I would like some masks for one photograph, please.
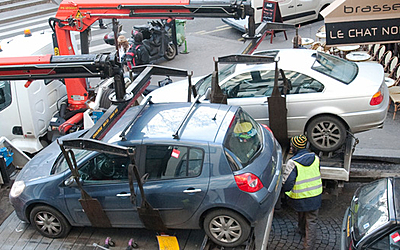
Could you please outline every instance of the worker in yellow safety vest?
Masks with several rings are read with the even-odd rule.
[[[293,157],[288,160],[283,176],[283,190],[289,199],[289,203],[298,214],[298,227],[297,231],[304,239],[304,249],[314,249],[318,216],[318,211],[321,205],[322,184],[320,172],[319,158],[314,153],[309,151],[306,149],[307,141],[307,137],[303,135],[292,137],[290,141],[290,149],[293,153]]]

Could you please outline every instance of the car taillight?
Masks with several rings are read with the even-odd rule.
[[[370,101],[370,105],[374,106],[375,105],[379,105],[383,100],[383,95],[381,91],[378,91],[378,92],[374,94]]]
[[[272,130],[266,125],[264,124],[260,124],[265,128],[272,134],[273,134]]]
[[[263,184],[261,182],[258,177],[251,173],[246,173],[242,174],[233,176],[235,177],[236,184],[238,185],[239,189],[245,192],[256,192],[263,188]]]

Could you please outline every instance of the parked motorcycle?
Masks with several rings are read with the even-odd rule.
[[[153,61],[163,57],[168,60],[174,59],[177,54],[177,48],[176,43],[173,42],[172,29],[172,25],[174,25],[174,22],[169,22],[163,19],[161,20],[153,20],[147,23],[149,25],[134,25],[132,32],[132,38],[128,39],[129,43],[132,44],[133,42],[133,37],[136,32],[141,32],[143,35],[143,44],[149,53],[150,57],[150,61]],[[111,45],[115,45],[114,41],[114,33],[110,32],[104,36],[104,40],[107,44]]]
[[[150,56],[150,61],[156,60],[162,57],[168,60],[174,59],[177,53],[177,49],[176,45],[173,41],[172,30],[172,25],[174,25],[174,22],[161,19],[163,20],[153,20],[148,23],[148,25],[138,25],[133,27],[132,34],[132,38],[136,32],[141,32],[143,35],[143,44],[148,51]]]

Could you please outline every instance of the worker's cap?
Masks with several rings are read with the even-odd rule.
[[[299,149],[303,149],[306,148],[307,141],[307,137],[304,135],[298,135],[300,136],[296,136],[292,137],[290,141],[291,141],[292,146],[293,146]]]
[[[118,37],[118,43],[127,42],[127,38],[126,40],[125,36],[121,35]]]

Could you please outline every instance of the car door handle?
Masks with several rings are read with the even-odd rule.
[[[201,189],[197,189],[192,188],[185,190],[182,192],[187,193],[197,193],[203,191]]]
[[[303,4],[298,4],[297,7],[301,7],[302,5]]]
[[[130,197],[131,195],[131,193],[120,193],[115,196],[119,197]]]
[[[288,8],[294,8],[294,5],[290,5],[292,6],[288,6]]]

